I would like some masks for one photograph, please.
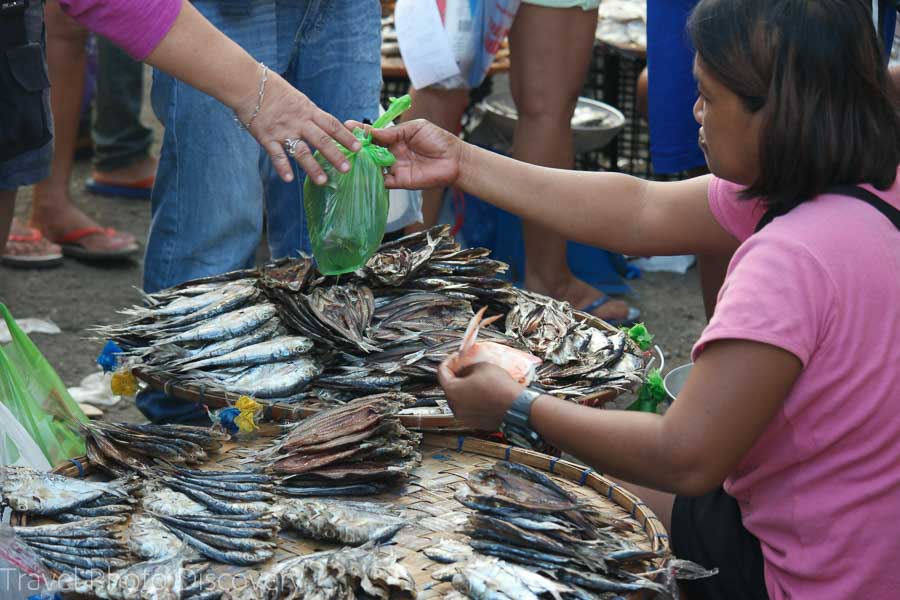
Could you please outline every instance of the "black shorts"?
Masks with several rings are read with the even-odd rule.
[[[737,501],[720,488],[700,497],[676,497],[672,514],[672,549],[676,557],[693,561],[707,568],[719,568],[718,575],[704,579],[681,582],[690,600],[769,600],[764,580],[763,559],[758,538],[745,529]]]

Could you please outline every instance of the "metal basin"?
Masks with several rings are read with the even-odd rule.
[[[686,382],[693,363],[689,363],[675,368],[666,375],[663,382],[665,389],[671,400],[675,400]]]
[[[619,110],[605,103],[587,98],[579,98],[572,120],[575,152],[579,154],[601,149],[612,141],[625,124],[625,117]],[[482,106],[486,119],[493,125],[508,139],[512,140],[517,122],[517,112],[510,93],[502,92],[490,95],[483,101]]]

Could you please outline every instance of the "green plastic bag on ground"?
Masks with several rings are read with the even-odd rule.
[[[29,338],[17,325],[5,305],[0,304],[0,311],[8,327],[12,340],[7,346],[0,348],[0,400],[13,415],[42,451],[50,464],[55,466],[64,461],[84,454],[85,448],[82,438],[77,434],[78,425],[89,420],[68,393],[67,389],[52,367]]]
[[[317,151],[315,157],[327,175],[328,182],[320,187],[307,177],[304,186],[304,202],[310,239],[318,270],[324,275],[338,275],[354,271],[363,266],[380,245],[384,234],[389,208],[388,191],[385,187],[382,169],[391,166],[395,161],[394,156],[385,148],[373,144],[370,136],[358,128],[353,132],[362,145],[362,149],[354,153],[340,145],[351,166],[347,173],[340,173]],[[388,110],[373,124],[373,128],[382,128],[410,107],[411,101],[407,95],[393,100]]]

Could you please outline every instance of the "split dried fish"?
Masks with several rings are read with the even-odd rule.
[[[281,487],[288,496],[293,493],[286,488],[323,487],[391,481],[405,477],[421,458],[417,450],[421,435],[408,431],[400,422],[396,412],[414,402],[414,398],[405,394],[394,392],[363,397],[336,408],[322,411],[294,425],[271,447],[253,458],[266,460],[272,472],[287,477]]]
[[[415,598],[417,594],[415,582],[409,570],[398,562],[393,554],[367,544],[358,548],[346,548],[298,557],[280,562],[263,572],[260,576],[255,589],[247,589],[241,598],[264,600],[318,598],[341,599],[364,598],[402,600]]]
[[[5,466],[0,468],[0,498],[3,504],[10,506],[14,511],[37,515],[51,515],[68,511],[84,505],[106,494],[127,498],[128,494],[124,487],[126,480],[117,480],[110,482],[92,482],[39,471],[26,467]]]
[[[334,541],[355,546],[369,542],[383,543],[391,539],[408,522],[395,514],[393,510],[383,505],[366,502],[355,502],[326,499],[318,500],[299,500],[281,500],[277,508],[282,525],[297,530],[301,536],[319,540]]]

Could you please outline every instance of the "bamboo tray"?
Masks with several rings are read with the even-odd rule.
[[[455,500],[453,495],[466,481],[469,473],[492,465],[497,460],[509,460],[548,472],[556,482],[579,498],[607,514],[623,519],[633,525],[634,532],[623,534],[637,547],[668,554],[668,536],[662,524],[637,497],[588,468],[535,452],[464,436],[425,434],[421,449],[423,461],[412,473],[408,481],[396,489],[365,500],[395,505],[411,523],[396,535],[390,548],[407,567],[416,581],[419,598],[424,600],[442,598],[452,589],[451,583],[435,581],[430,574],[449,565],[435,563],[421,552],[441,539],[467,540],[465,534],[456,531],[472,511]],[[333,544],[302,539],[283,531],[277,539],[280,547],[272,561],[248,569],[214,563],[214,570],[225,577],[250,577],[275,561],[337,547]],[[204,468],[237,468],[241,456],[251,454],[269,441],[279,431],[275,425],[267,425],[260,436],[242,447],[230,442]],[[96,469],[83,457],[58,466],[54,472],[72,477],[82,477],[95,474]],[[12,524],[26,525],[25,515],[13,514]],[[648,570],[661,565],[647,563]]]
[[[154,389],[173,397],[189,402],[198,402],[214,409],[223,408],[234,405],[242,395],[218,389],[207,389],[203,386],[178,384],[160,374],[148,373],[138,367],[133,370],[135,377]],[[429,415],[401,415],[400,420],[408,428],[426,432],[465,433],[474,431],[464,425],[451,414]],[[295,421],[318,412],[320,408],[300,405],[274,404],[258,399],[260,403],[265,405],[264,416],[277,421]],[[580,404],[593,407],[600,407],[619,396],[620,391],[616,389],[607,389],[572,400]],[[580,311],[573,311],[575,318],[598,329],[615,332],[616,328],[602,320]],[[634,353],[641,353],[632,341],[628,340],[629,350]]]

